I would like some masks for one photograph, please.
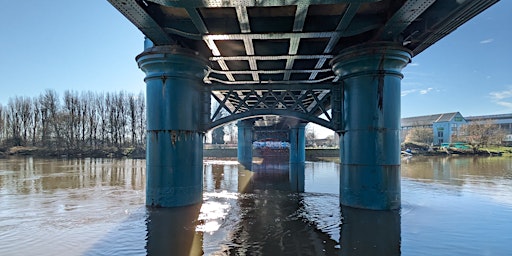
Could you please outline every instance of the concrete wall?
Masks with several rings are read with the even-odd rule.
[[[205,158],[237,158],[237,148],[223,148],[221,149],[204,149],[203,154]],[[327,157],[332,158],[332,157],[336,158],[339,157],[339,149],[306,149],[306,160],[310,161],[315,160],[321,157]]]

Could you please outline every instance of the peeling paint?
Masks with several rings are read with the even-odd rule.
[[[172,130],[171,132],[170,130],[170,136],[172,145],[176,145],[175,144],[177,140],[177,136],[176,131]]]

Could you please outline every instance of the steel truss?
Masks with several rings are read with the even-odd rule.
[[[341,93],[340,89],[341,85],[332,83],[327,83],[323,84],[300,84],[296,85],[284,84],[270,84],[237,86],[218,84],[207,86],[212,98],[214,104],[210,115],[210,119],[205,128],[208,130],[222,125],[229,122],[250,117],[269,115],[275,115],[291,117],[318,124],[335,131],[339,131],[340,125]]]

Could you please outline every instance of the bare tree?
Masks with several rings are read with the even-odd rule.
[[[100,142],[102,147],[106,145],[108,145],[108,133],[107,135],[108,129],[108,118],[107,107],[110,102],[109,95],[106,96],[102,94],[96,98],[96,104],[99,115],[99,122],[100,128],[99,132],[100,136]]]
[[[238,131],[236,126],[236,122],[232,122],[223,126],[223,130],[225,134],[226,135],[228,136],[230,145],[231,144],[236,143],[236,142],[238,138]]]
[[[37,145],[37,142],[40,138],[39,133],[39,129],[41,126],[41,111],[40,104],[39,100],[36,98],[32,100],[32,116],[33,114],[32,123],[32,145],[35,146]]]
[[[1,104],[0,107],[0,142],[2,142],[4,140],[5,136],[5,117],[6,114],[3,106]]]
[[[433,141],[433,133],[432,128],[420,127],[416,127],[409,129],[407,133],[405,138],[405,142],[414,142],[418,143],[431,144]]]
[[[461,134],[464,139],[466,143],[470,144],[475,151],[481,147],[484,147],[488,145],[496,145],[500,144],[505,135],[504,131],[501,130],[497,124],[490,120],[478,121],[478,120],[470,123],[462,127]]]
[[[47,90],[42,94],[35,98],[23,97],[15,97],[10,99],[6,107],[0,105],[0,142],[8,146],[30,145],[41,146],[54,149],[58,149],[64,146],[68,149],[107,147],[113,146],[120,147],[144,145],[146,130],[145,95],[141,92],[137,96],[125,92],[100,94],[90,92],[80,93],[72,91],[65,91],[62,100],[62,105],[55,90]]]
[[[10,144],[14,146],[19,146],[23,145],[21,133],[22,127],[21,115],[19,113],[21,109],[20,105],[21,101],[19,97],[14,98],[16,99],[9,99],[7,107],[8,108],[7,121],[7,126],[9,127],[9,131],[8,135],[12,141]]]
[[[86,128],[88,133],[87,138],[83,141],[87,141],[89,147],[94,148],[96,147],[97,123],[98,124],[96,97],[92,92],[86,92],[82,97],[83,103],[87,106],[84,110],[85,114],[84,115],[84,122],[85,130]]]
[[[30,123],[31,125],[32,117],[32,102],[31,98],[25,97],[24,97],[17,98],[18,103],[16,104],[18,108],[17,110],[21,117],[22,127],[23,143],[26,144],[29,140],[29,134],[31,130]]]
[[[310,123],[306,125],[305,129],[306,145],[316,145],[316,136],[313,124],[311,123]]]
[[[66,144],[68,148],[76,148],[78,139],[80,135],[79,126],[80,128],[80,113],[79,98],[76,92],[65,91],[64,96],[64,111],[62,116],[64,121],[63,124],[65,128],[66,140]]]
[[[137,127],[137,112],[136,99],[134,95],[129,95],[128,98],[128,111],[130,119],[129,124],[130,122],[130,127],[131,143],[132,145],[136,145],[137,133],[136,135],[137,130],[136,125]]]
[[[128,118],[127,113],[128,115],[127,99],[126,92],[122,91],[120,91],[116,99],[117,117],[118,121],[117,132],[119,138],[117,147],[121,146],[125,146],[127,130]]]
[[[58,119],[60,109],[59,104],[58,97],[57,93],[53,90],[46,90],[43,94],[39,96],[40,107],[41,115],[41,133],[41,138],[42,144],[48,147],[52,146],[53,142],[60,142],[61,136],[61,132],[59,126]]]
[[[146,102],[144,94],[140,92],[137,98],[137,113],[139,122],[138,131],[139,137],[139,142],[141,145],[145,144],[146,128]]]

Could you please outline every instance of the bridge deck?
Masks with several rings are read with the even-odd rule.
[[[177,45],[194,50],[210,60],[210,68],[204,80],[218,106],[211,112],[208,129],[241,118],[271,113],[290,116],[316,123],[335,130],[339,127],[338,114],[332,114],[330,109],[339,114],[340,97],[338,78],[332,71],[330,62],[341,49],[367,42],[393,42],[403,45],[417,55],[462,24],[499,0],[406,0],[246,0],[242,1],[200,0],[107,0],[122,13],[156,45]],[[332,96],[332,89],[339,91]]]
[[[332,71],[329,62],[338,51],[344,48],[365,42],[378,41],[391,41],[401,43],[416,55],[467,21],[499,0],[445,0],[441,1],[429,0],[381,0],[247,0],[243,1],[163,0],[108,0],[149,38],[157,45],[177,44],[194,49],[211,60],[211,71],[205,79],[206,83],[219,83],[233,85],[279,83],[305,84],[325,82],[336,82],[337,78]]]

